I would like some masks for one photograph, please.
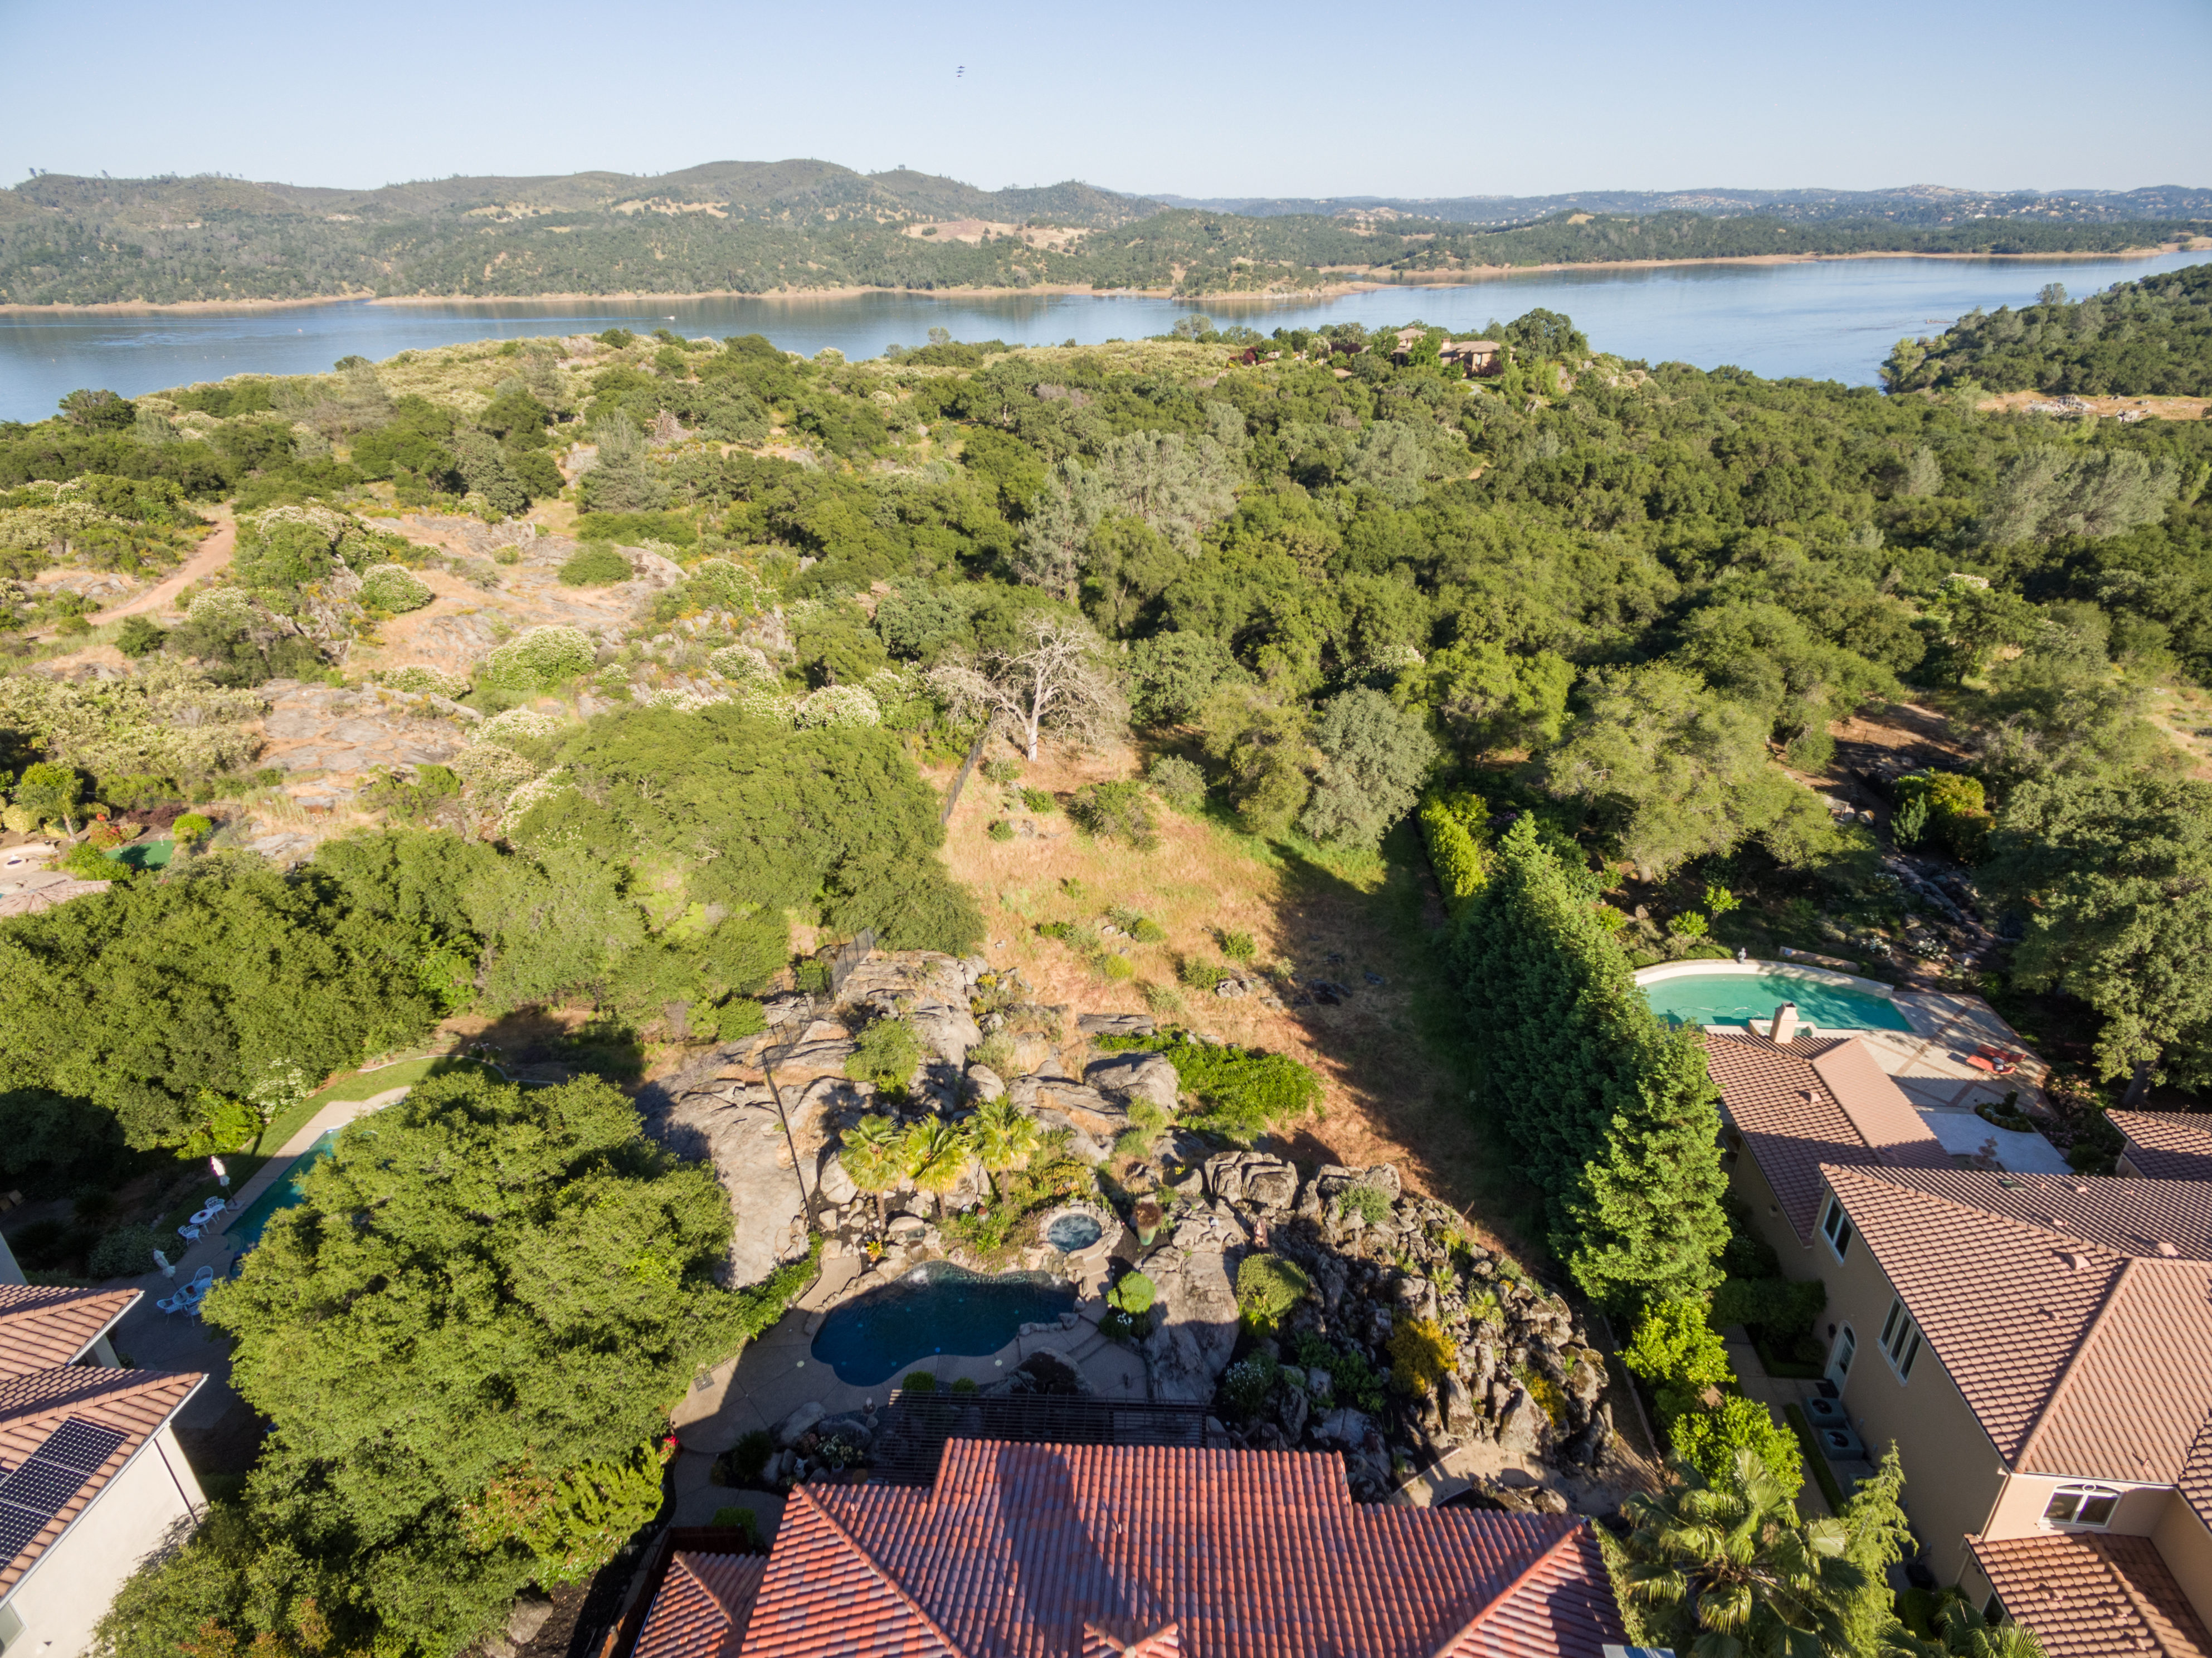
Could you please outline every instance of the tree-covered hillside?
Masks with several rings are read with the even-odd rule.
[[[2076,302],[2058,285],[2046,286],[2038,305],[1985,313],[1978,310],[1934,339],[1900,340],[1882,368],[1886,384],[1899,391],[1973,386],[1997,392],[2033,389],[2057,394],[2212,396],[2212,262],[2119,284]]]
[[[1176,207],[1074,184],[993,191],[905,170],[866,176],[818,161],[771,163],[716,163],[650,179],[600,173],[536,179],[467,178],[345,191],[198,178],[127,180],[41,175],[0,194],[0,303],[39,305],[303,298],[319,296],[741,292],[852,286],[920,289],[1083,284],[1205,293],[1307,289],[1351,272],[1416,277],[1469,266],[1741,257],[1774,253],[2105,252],[2160,244],[2190,232],[2193,222],[2156,216],[2083,218],[2045,209],[1946,222],[1876,216],[1785,222],[1724,203],[1638,216],[1572,212],[1491,230],[1348,212],[1249,216]]]

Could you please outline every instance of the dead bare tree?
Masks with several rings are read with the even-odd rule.
[[[1047,733],[1083,746],[1099,746],[1127,720],[1127,708],[1096,633],[1082,621],[1057,616],[1033,615],[1023,624],[1024,644],[1020,649],[986,651],[972,661],[947,662],[929,675],[931,686],[957,715],[984,712],[991,726],[1006,729],[1021,741],[1030,761],[1036,760],[1041,734]]]

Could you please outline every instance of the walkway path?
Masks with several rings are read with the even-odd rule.
[[[235,549],[236,524],[228,506],[209,509],[216,519],[216,527],[178,569],[154,586],[86,619],[94,628],[136,615],[149,614],[164,608],[194,582],[227,566]],[[41,638],[52,636],[52,629],[30,637]]]

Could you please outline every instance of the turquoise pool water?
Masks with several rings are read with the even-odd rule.
[[[830,1365],[839,1380],[853,1386],[874,1386],[901,1374],[916,1362],[945,1354],[976,1357],[994,1353],[1014,1339],[1022,1323],[1054,1321],[1075,1304],[1074,1287],[1042,1272],[1015,1272],[986,1276],[942,1262],[929,1262],[888,1286],[842,1303],[830,1313],[811,1345],[813,1357]]]
[[[1670,977],[1644,987],[1652,1011],[1671,1023],[1704,1025],[1738,1023],[1771,1017],[1782,1002],[1796,1002],[1801,1021],[1820,1029],[1911,1030],[1911,1025],[1892,999],[1849,987],[1778,974],[1699,974]]]
[[[321,1135],[295,1160],[283,1175],[264,1191],[225,1234],[238,1243],[242,1253],[257,1246],[271,1217],[282,1210],[300,1205],[306,1198],[299,1181],[312,1167],[331,1156],[331,1148],[340,1131],[335,1127]]]

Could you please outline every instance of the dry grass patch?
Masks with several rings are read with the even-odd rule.
[[[1508,1174],[1506,1155],[1487,1143],[1468,1112],[1463,1026],[1443,962],[1442,913],[1414,836],[1402,826],[1379,855],[1333,857],[1257,841],[1218,822],[1158,809],[1158,841],[1152,851],[1085,836],[1065,815],[1065,803],[1084,785],[1133,776],[1137,757],[1123,750],[1104,756],[1045,755],[1008,788],[972,775],[947,828],[947,862],[984,904],[991,963],[1020,967],[1041,1001],[1068,1005],[1073,1012],[1148,1012],[1146,986],[1170,988],[1184,1011],[1158,1015],[1217,1039],[1290,1055],[1313,1067],[1324,1084],[1321,1113],[1291,1133],[1288,1151],[1303,1163],[1395,1163],[1409,1183],[1462,1210],[1491,1242],[1525,1254],[1532,1196]],[[1218,934],[1249,933],[1260,970],[1341,983],[1352,992],[1342,1005],[1270,1010],[1254,998],[1226,999],[1176,983],[1179,956],[1224,966]],[[1157,944],[1108,939],[1135,970],[1118,983],[1096,971],[1079,950],[1036,931],[1042,921],[1094,926],[1118,906],[1158,923],[1167,936]],[[1063,809],[1042,816],[1006,802],[1018,787],[1048,791]],[[1033,820],[1037,837],[994,841],[988,827],[1004,817]],[[1079,1062],[1083,1046],[1069,1040],[1066,1059]],[[940,790],[951,782],[949,768],[932,775]]]

